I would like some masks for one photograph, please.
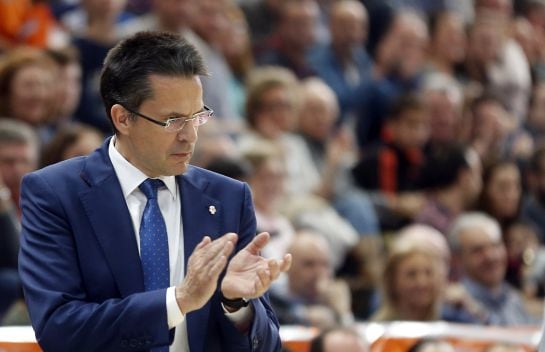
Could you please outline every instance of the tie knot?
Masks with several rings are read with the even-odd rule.
[[[159,179],[149,179],[149,178],[140,184],[139,189],[144,193],[148,200],[149,199],[156,199],[157,195],[158,189],[164,185],[163,181]]]

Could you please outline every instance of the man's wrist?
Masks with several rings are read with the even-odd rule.
[[[223,292],[220,291],[220,294],[221,302],[225,308],[226,309],[231,312],[233,312],[239,310],[240,308],[247,307],[249,303],[249,300],[245,298],[239,298],[231,299],[224,296]]]

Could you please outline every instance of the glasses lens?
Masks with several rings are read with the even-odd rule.
[[[195,126],[199,126],[205,124],[208,120],[211,115],[211,112],[207,111],[202,111],[204,112],[199,113],[194,116],[193,125]]]

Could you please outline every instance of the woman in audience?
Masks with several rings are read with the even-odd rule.
[[[487,163],[484,168],[483,177],[483,188],[479,202],[479,209],[487,213],[493,217],[499,222],[503,230],[511,222],[517,218],[519,214],[522,191],[521,176],[518,166],[514,161],[506,160],[498,160]]]
[[[447,285],[450,256],[450,251],[444,236],[436,230],[426,225],[412,225],[403,229],[391,245],[388,257],[384,266],[382,303],[378,310],[371,319],[377,321],[392,321],[396,320],[425,321],[445,320],[456,322],[471,323],[477,321],[472,314],[475,310],[473,301],[466,295],[455,294]]]
[[[57,65],[41,51],[37,49],[27,48],[20,48],[9,52],[0,62],[0,116],[4,116],[23,121],[35,127],[44,124],[52,111],[53,105],[54,79],[57,72]]]

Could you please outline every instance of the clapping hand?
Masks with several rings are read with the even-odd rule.
[[[292,260],[291,254],[286,254],[283,259],[266,259],[260,256],[260,252],[268,242],[271,236],[268,233],[264,232],[259,234],[243,249],[236,254],[228,264],[226,273],[221,284],[221,290],[224,296],[229,299],[246,298],[257,298],[263,295],[268,289],[273,281],[277,279],[281,272],[285,272],[289,270]]]
[[[198,244],[189,258],[188,263],[187,273],[182,283],[176,289],[176,298],[181,311],[185,314],[202,307],[207,303],[215,291],[217,286],[217,282],[220,274],[224,269],[227,263],[227,259],[232,252],[238,237],[233,233],[229,233],[213,241],[207,236]]]

